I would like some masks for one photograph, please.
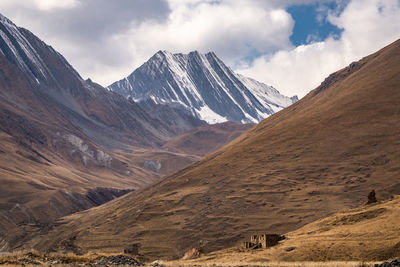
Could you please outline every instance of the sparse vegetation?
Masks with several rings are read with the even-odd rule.
[[[137,258],[119,254],[94,253],[90,253],[83,255],[77,255],[72,253],[58,254],[56,253],[42,254],[36,251],[17,251],[19,252],[9,253],[0,256],[0,265],[9,266],[13,266],[17,265],[28,266],[42,265],[49,266],[53,265],[60,266],[69,266],[73,265],[86,266],[112,266],[116,265],[131,266],[139,266],[144,265]]]
[[[76,255],[72,253],[62,254],[53,253],[47,254],[42,254],[36,251],[18,251],[20,252],[10,253],[0,256],[0,265],[3,266],[60,266],[142,266],[172,266],[189,267],[210,266],[214,267],[221,266],[232,267],[230,266],[257,267],[265,266],[274,267],[354,267],[371,266],[381,262],[335,261],[316,262],[306,261],[293,262],[275,261],[266,261],[262,258],[252,258],[247,261],[239,260],[241,261],[230,260],[222,262],[207,256],[208,261],[199,260],[160,261],[160,260],[152,262],[142,263],[139,259],[129,256],[119,254],[95,253],[90,253],[83,255]]]
[[[59,248],[60,243],[74,235],[78,236],[74,243],[84,251],[109,249],[122,251],[129,243],[136,242],[141,243],[141,253],[152,259],[166,259],[181,258],[186,251],[192,248],[202,249],[205,253],[234,246],[246,241],[250,235],[266,232],[284,234],[339,211],[360,206],[363,213],[354,212],[343,218],[339,216],[306,232],[297,244],[288,244],[294,240],[289,237],[282,244],[282,260],[311,260],[315,261],[338,260],[386,259],[396,252],[398,233],[387,227],[387,234],[383,234],[368,225],[392,215],[392,209],[371,211],[379,208],[379,204],[368,205],[372,210],[363,210],[367,194],[374,188],[380,201],[399,193],[400,141],[400,122],[398,114],[400,95],[399,84],[400,40],[373,54],[362,59],[362,67],[349,73],[346,68],[337,72],[339,79],[317,94],[311,93],[286,109],[269,117],[237,139],[205,158],[161,180],[149,187],[92,210],[63,218],[61,225],[54,228],[37,244],[38,249]],[[392,221],[392,229],[398,229],[396,221]],[[381,226],[387,225],[389,221],[382,221]],[[297,247],[287,252],[286,247]],[[370,234],[360,231],[368,228]]]
[[[97,266],[129,265],[138,266],[145,262],[151,266],[327,266],[400,266],[400,243],[400,195],[400,145],[400,73],[400,40],[332,74],[317,88],[295,104],[269,117],[230,143],[225,144],[251,127],[229,123],[203,126],[180,136],[182,132],[204,123],[195,118],[180,116],[179,110],[146,106],[152,111],[148,112],[131,98],[127,99],[88,80],[84,81],[62,57],[27,30],[17,27],[0,15],[1,36],[0,73],[0,237],[0,250],[32,248],[38,249],[1,254],[0,265]],[[212,73],[200,72],[208,85],[201,90],[215,89],[226,82],[236,85],[241,77],[227,77],[210,84],[207,79],[226,70],[221,62],[210,63],[222,69]],[[223,104],[222,91],[215,105]],[[244,94],[242,99],[249,103],[254,101]],[[175,72],[170,67],[167,76]],[[194,56],[193,62],[202,62]],[[190,74],[198,70],[190,68]]]
[[[400,258],[400,238],[398,234],[400,230],[400,196],[396,196],[394,199],[367,206],[363,205],[355,209],[344,211],[306,225],[298,230],[284,234],[288,237],[276,246],[266,249],[251,250],[240,247],[236,247],[217,251],[203,255],[197,259],[186,261],[175,261],[170,264],[198,264],[211,266],[212,264],[221,265],[257,265],[280,266],[372,266],[378,261]]]

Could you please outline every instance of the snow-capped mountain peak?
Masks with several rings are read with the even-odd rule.
[[[160,50],[146,62],[127,77],[110,85],[109,89],[138,101],[151,99],[158,104],[165,104],[180,108],[198,118],[205,120],[209,123],[217,123],[227,121],[232,121],[244,123],[253,122],[258,122],[270,115],[295,102],[298,98],[291,98],[281,95],[276,89],[272,87],[235,73],[220,60],[213,51],[205,54],[194,51],[187,54],[173,54],[167,51]]]

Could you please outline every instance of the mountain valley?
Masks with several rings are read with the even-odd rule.
[[[197,247],[205,253],[237,245],[253,234],[265,232],[282,234],[296,229],[306,224],[344,209],[356,207],[364,203],[367,195],[372,189],[376,190],[379,199],[383,200],[399,193],[400,139],[399,110],[400,92],[400,40],[330,75],[321,85],[295,104],[271,116],[235,140],[203,159],[147,187],[88,211],[74,214],[59,221],[59,225],[49,232],[47,236],[32,241],[29,245],[42,250],[59,248],[66,239],[79,251],[120,251],[132,243],[140,243],[142,253],[150,259],[160,258],[169,259],[182,257],[187,250]]]
[[[263,265],[280,266],[281,262],[291,262],[292,266],[308,266],[298,262],[314,262],[318,266],[330,261],[341,261],[372,262],[392,260],[400,257],[399,219],[400,210],[400,39],[373,53],[331,74],[317,87],[302,98],[285,96],[275,88],[235,72],[211,51],[205,54],[195,51],[185,54],[160,50],[128,76],[105,87],[81,76],[62,55],[27,29],[18,26],[0,13],[0,264],[36,264],[98,266],[148,263],[152,266],[212,266]],[[270,247],[252,242],[263,235],[275,238]]]
[[[56,218],[102,204],[126,193],[152,183],[164,175],[172,173],[200,159],[198,153],[188,154],[179,150],[168,151],[162,146],[172,139],[190,130],[200,126],[208,128],[207,123],[168,106],[151,103],[138,104],[106,89],[88,79],[84,80],[60,54],[40,40],[28,30],[18,27],[1,14],[0,21],[0,175],[1,180],[0,197],[0,250],[9,250],[29,233],[24,229],[28,224],[40,228],[52,224]],[[215,141],[214,145],[223,145],[232,139],[231,133],[221,133],[227,137]],[[248,129],[247,125],[236,125],[238,135]],[[208,153],[214,149],[210,145]]]

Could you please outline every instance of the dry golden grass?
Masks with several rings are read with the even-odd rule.
[[[371,265],[373,261],[381,261],[400,257],[400,212],[400,196],[396,196],[395,199],[379,203],[341,212],[309,224],[295,231],[285,234],[286,239],[280,242],[277,246],[266,249],[249,250],[238,247],[217,251],[204,255],[198,259],[174,261],[169,264],[184,265],[198,264],[208,266],[213,264],[220,265],[260,265],[283,266],[359,266],[363,264]],[[287,248],[293,249],[287,252]]]
[[[234,258],[228,259],[222,262],[215,256],[206,256],[199,259],[191,260],[157,261],[164,266],[180,266],[184,267],[197,266],[256,266],[283,267],[354,267],[369,266],[380,262],[372,261],[367,262],[363,261],[327,261],[323,262],[303,261],[290,262],[278,261],[271,261],[260,258],[252,258],[251,260]],[[71,253],[65,253],[61,254],[57,253],[51,253],[43,254],[34,250],[24,250],[10,253],[6,253],[0,254],[0,265],[5,266],[20,266],[22,262],[19,260],[24,259],[29,259],[38,262],[42,266],[49,266],[53,265],[60,266],[68,266],[81,264],[85,265],[89,265],[103,258],[116,255],[115,253],[96,253],[90,252],[84,255],[78,255]],[[152,265],[152,262],[143,262],[139,259],[135,259],[139,262]],[[36,266],[38,265],[24,263],[25,266]]]
[[[268,118],[245,134],[204,159],[142,190],[84,213],[80,213],[64,218],[61,225],[36,242],[36,247],[42,249],[57,247],[61,249],[63,240],[74,238],[74,244],[84,250],[120,250],[131,243],[139,242],[142,246],[142,253],[151,258],[181,258],[184,252],[194,247],[200,248],[207,252],[233,246],[248,239],[250,235],[264,232],[285,233],[341,210],[358,206],[365,202],[367,194],[373,189],[377,190],[378,198],[383,199],[400,192],[400,104],[400,40],[361,60],[357,69],[346,68],[337,72],[338,80],[323,90],[314,90],[301,100],[288,108]],[[330,249],[328,243],[320,249]]]
[[[46,157],[49,161],[39,157],[30,149],[22,146],[12,137],[0,130],[0,180],[1,184],[0,191],[0,247],[4,250],[11,249],[27,242],[30,236],[53,224],[55,219],[90,207],[87,203],[79,205],[79,201],[71,201],[77,196],[68,197],[73,194],[86,194],[89,189],[98,187],[124,189],[138,189],[152,183],[161,177],[172,173],[194,162],[200,160],[200,156],[194,155],[203,153],[186,154],[176,150],[175,152],[162,149],[141,148],[126,146],[126,151],[117,150],[107,151],[121,165],[114,168],[108,168],[90,165],[86,166],[77,158],[70,158],[68,151],[57,151],[49,150],[31,143],[32,148]],[[216,127],[222,137],[214,142],[215,148],[209,147],[207,151],[215,149],[233,138],[234,134],[250,127],[233,124],[234,132],[218,130],[221,127],[210,126],[201,127],[202,131],[207,131],[208,127],[213,131]],[[207,139],[207,136],[192,136],[196,141]],[[156,169],[146,162],[162,164],[160,168]],[[184,133],[185,140],[190,139],[190,134]]]
[[[256,124],[240,124],[232,122],[226,122],[217,124],[198,127],[168,141],[163,147],[164,148],[170,151],[181,152],[188,154],[200,156],[204,156],[213,152],[228,143],[253,127]]]

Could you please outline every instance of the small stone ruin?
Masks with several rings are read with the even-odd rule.
[[[277,245],[280,241],[285,239],[285,236],[277,234],[263,234],[259,235],[252,235],[250,239],[250,242],[244,242],[244,248],[249,249],[266,248],[271,247]]]

